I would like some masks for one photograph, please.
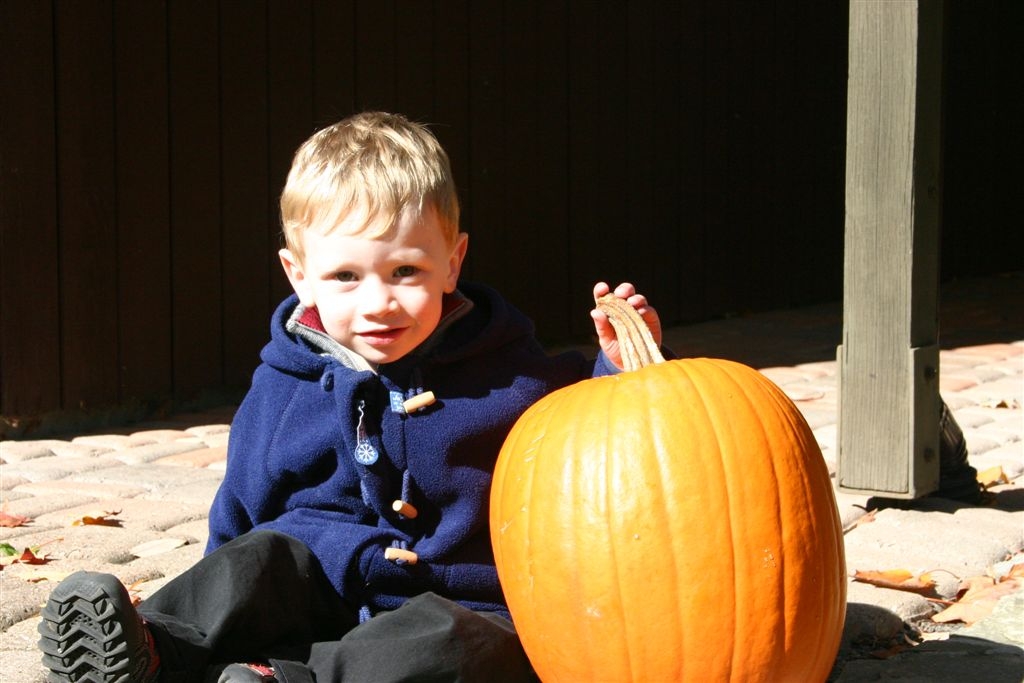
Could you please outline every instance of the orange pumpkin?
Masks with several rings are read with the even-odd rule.
[[[766,377],[743,365],[725,360],[691,359],[657,363],[613,376],[587,380],[552,393],[531,407],[512,429],[497,460],[490,509],[491,532],[499,577],[523,647],[544,683],[592,681],[824,681],[838,650],[844,622],[846,582],[842,532],[827,469],[812,432],[792,402]]]

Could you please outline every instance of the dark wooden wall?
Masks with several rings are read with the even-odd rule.
[[[452,156],[471,244],[465,275],[498,287],[535,318],[542,338],[555,342],[587,338],[590,289],[596,279],[633,280],[656,303],[667,324],[840,298],[842,273],[847,8],[845,2],[705,0],[627,2],[496,0],[62,0],[57,2],[0,0],[0,411],[7,421],[54,411],[92,411],[169,399],[185,402],[210,391],[244,389],[267,335],[268,314],[289,290],[279,268],[276,199],[295,147],[317,128],[362,109],[389,109],[429,123]],[[946,275],[996,268],[1022,242],[1004,222],[1010,179],[988,183],[990,155],[1019,166],[998,136],[1018,127],[1006,82],[1021,11],[1015,2],[955,5],[949,34],[951,95],[985,105],[979,128],[974,105],[957,101],[949,118],[957,128],[946,157],[970,163],[952,170],[948,215],[955,218]],[[960,263],[968,229],[999,231],[993,253]]]

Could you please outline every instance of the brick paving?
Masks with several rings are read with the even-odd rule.
[[[199,559],[206,541],[206,512],[223,474],[232,408],[228,406],[100,432],[0,443],[0,494],[5,512],[31,519],[23,526],[0,529],[0,540],[18,548],[40,545],[50,561],[42,565],[12,564],[0,571],[0,679],[10,683],[43,681],[34,635],[39,610],[56,581],[81,567],[115,573],[143,599]],[[1024,549],[1024,276],[1014,274],[958,283],[943,289],[940,392],[967,436],[970,463],[980,471],[1000,466],[1008,482],[993,487],[989,505],[971,507],[934,499],[881,509],[872,523],[855,526],[846,535],[848,570],[905,568],[917,572],[941,568],[962,577],[980,574]],[[835,304],[714,321],[666,330],[666,343],[682,355],[734,358],[760,369],[793,399],[811,426],[834,473],[837,406],[835,350],[841,336],[841,312]],[[842,683],[896,676],[936,681],[964,679],[950,662],[973,662],[972,674],[981,672],[979,661],[997,672],[988,680],[1024,680],[1024,635],[1000,625],[993,633],[976,630],[985,625],[961,629],[988,644],[980,650],[970,649],[975,640],[943,634],[884,662],[865,659],[855,648],[898,641],[909,624],[925,622],[936,606],[918,595],[852,583],[844,650],[831,680]],[[851,525],[879,502],[860,496],[837,493],[843,525]],[[1024,600],[1014,598],[1009,619],[1024,624]],[[108,525],[74,525],[87,516],[104,518]]]

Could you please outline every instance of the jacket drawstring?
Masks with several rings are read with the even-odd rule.
[[[365,400],[360,399],[357,405],[359,416],[356,429],[356,447],[354,452],[354,456],[357,462],[368,466],[374,464],[378,459],[379,455],[377,450],[372,444],[369,439],[366,427],[366,419]]]

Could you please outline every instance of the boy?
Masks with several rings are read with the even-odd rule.
[[[40,646],[53,681],[197,681],[214,670],[220,681],[534,680],[534,676],[517,639],[496,577],[486,515],[492,468],[508,429],[529,405],[556,388],[622,367],[613,330],[603,314],[592,312],[601,350],[596,362],[574,353],[548,358],[534,339],[532,324],[490,288],[458,281],[469,238],[458,230],[459,207],[447,157],[428,129],[393,114],[366,112],[318,132],[298,149],[280,203],[286,244],[279,257],[295,293],[273,315],[272,336],[232,426],[226,475],[211,508],[208,555],[134,610],[116,577],[81,571],[57,586],[43,611]],[[640,312],[660,342],[659,316],[626,282],[614,290]],[[597,283],[594,296],[609,292],[607,284]]]

